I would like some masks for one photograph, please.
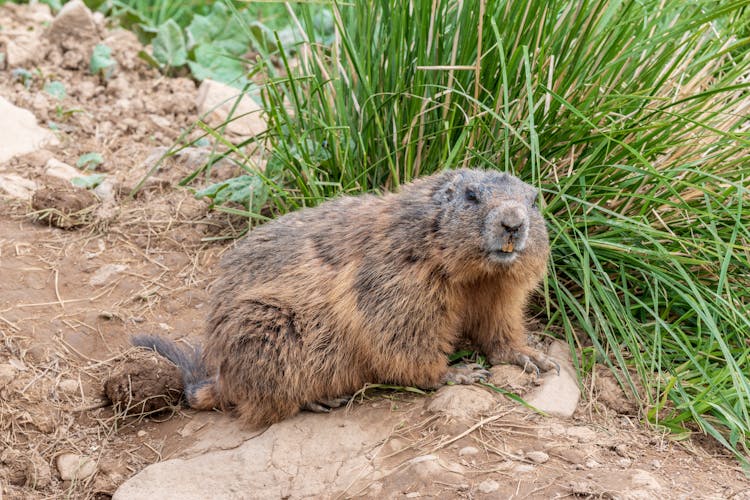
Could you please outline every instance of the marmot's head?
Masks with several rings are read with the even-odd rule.
[[[462,261],[471,262],[481,262],[483,266],[492,269],[517,263],[546,263],[549,251],[548,237],[544,221],[537,206],[538,190],[509,174],[491,171],[461,169],[443,174],[443,181],[435,192],[433,199],[441,208],[435,223],[436,238],[443,251]]]

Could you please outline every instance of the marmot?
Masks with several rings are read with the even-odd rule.
[[[251,425],[271,424],[297,413],[302,408],[325,410],[342,402],[368,382],[434,388],[447,381],[467,383],[486,377],[486,371],[467,368],[449,370],[448,359],[460,337],[466,337],[486,355],[490,363],[509,362],[539,371],[558,368],[555,362],[525,344],[524,309],[528,295],[546,273],[549,245],[545,223],[537,207],[538,191],[509,173],[464,169],[435,174],[404,185],[398,194],[349,196],[282,216],[255,229],[221,262],[223,273],[214,286],[203,354],[182,352],[169,342],[152,336],[136,337],[133,344],[155,348],[183,369],[188,404],[195,409],[234,408]]]

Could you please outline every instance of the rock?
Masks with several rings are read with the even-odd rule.
[[[4,363],[0,365],[0,387],[4,387],[12,381],[16,376],[17,369],[10,364]]]
[[[451,386],[444,386],[439,389],[433,398],[428,400],[427,411],[434,413],[442,413],[454,418],[459,419],[474,418],[483,413],[487,412],[496,406],[497,401],[491,393],[478,387],[467,385],[455,385]]]
[[[68,38],[74,38],[80,44],[92,44],[99,39],[97,28],[91,12],[81,0],[72,0],[63,6],[52,22],[46,33],[46,37],[54,43],[61,44]]]
[[[0,165],[15,156],[25,154],[42,148],[48,145],[56,145],[60,143],[51,131],[38,126],[35,116],[27,110],[15,106],[0,96],[0,128],[3,132],[0,136]]]
[[[72,453],[65,453],[58,456],[56,460],[56,464],[61,480],[79,481],[87,478],[93,475],[97,469],[96,463],[89,458]]]
[[[14,174],[0,174],[0,190],[9,197],[21,200],[26,200],[30,199],[37,188],[37,184],[33,181]]]
[[[8,68],[18,68],[33,65],[44,53],[43,41],[33,32],[28,34],[19,34],[12,37],[14,38],[0,38],[0,43],[5,46],[5,62]]]
[[[54,158],[50,158],[46,163],[44,172],[46,175],[61,179],[68,182],[77,177],[81,177],[83,174],[76,168]]]
[[[571,417],[577,407],[580,397],[580,392],[567,345],[559,341],[554,341],[549,348],[548,355],[557,361],[560,365],[560,371],[559,375],[554,371],[546,372],[542,379],[542,385],[533,391],[525,400],[534,407],[551,415],[567,418]]]
[[[534,466],[530,464],[520,463],[522,464],[517,464],[512,468],[513,472],[521,474],[522,473],[526,473],[531,472],[535,470],[535,466]]]
[[[212,498],[243,498],[249,495],[255,498],[332,498],[350,495],[372,483],[374,467],[366,454],[391,434],[400,417],[387,410],[372,409],[356,418],[344,410],[336,410],[326,415],[303,413],[271,426],[264,432],[232,449],[210,452],[191,458],[173,459],[151,465],[121,485],[113,496],[113,500],[124,500],[150,498],[178,498],[186,500]],[[224,434],[242,432],[242,424],[236,420],[226,419],[232,427],[223,429]],[[441,475],[451,474],[441,469]]]
[[[107,177],[97,186],[93,190],[94,192],[99,198],[103,203],[115,203],[117,195],[120,190],[120,186],[111,178]]]
[[[460,449],[458,454],[460,455],[458,456],[470,456],[477,455],[480,451],[476,448],[471,446],[467,446]]]
[[[430,454],[416,457],[410,460],[409,476],[415,475],[425,481],[426,484],[431,484],[438,476],[443,482],[456,484],[462,481],[464,469],[460,465],[453,463],[444,463],[436,455]]]
[[[479,491],[485,494],[489,494],[494,492],[498,490],[500,486],[498,482],[494,480],[486,480],[481,482],[478,486]]]
[[[230,86],[206,78],[200,85],[196,99],[197,110],[202,119],[211,125],[217,127],[226,121],[240,94],[239,90]],[[259,105],[248,95],[243,95],[232,117],[232,121],[226,125],[226,131],[244,139],[250,138],[266,131],[267,123],[262,116],[263,108]]]
[[[123,264],[106,264],[98,269],[89,280],[89,285],[94,286],[100,286],[109,284],[114,276],[121,273],[129,267]]]
[[[631,466],[632,464],[632,460],[628,458],[619,458],[616,463],[621,467],[623,468],[627,468]]]
[[[587,469],[597,469],[602,467],[602,464],[592,458],[590,458],[586,460],[584,464]]]
[[[80,386],[78,380],[68,379],[62,379],[57,386],[60,391],[70,395],[75,395],[80,394]]]
[[[575,439],[581,443],[588,443],[594,441],[596,438],[596,432],[589,428],[584,426],[574,426],[568,428],[566,432],[567,436]]]
[[[525,454],[526,458],[535,463],[540,464],[546,463],[549,459],[549,455],[542,451],[531,451]]]

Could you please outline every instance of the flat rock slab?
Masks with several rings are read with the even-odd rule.
[[[52,132],[39,126],[35,117],[30,111],[17,107],[2,97],[0,97],[0,128],[3,132],[0,136],[0,165],[15,156],[33,152],[46,146],[58,144],[58,140]]]
[[[360,481],[372,475],[374,469],[369,455],[387,437],[401,418],[387,411],[364,412],[354,419],[347,411],[339,410],[328,414],[303,413],[270,427],[260,435],[229,450],[212,451],[187,459],[174,459],[151,465],[122,485],[112,497],[116,500],[133,500],[147,498],[195,500],[210,498],[234,499],[247,498],[274,498],[329,497],[347,491]],[[240,422],[235,421],[235,431],[243,432]]]
[[[573,415],[580,399],[580,390],[577,383],[575,370],[572,363],[567,345],[559,341],[554,341],[549,348],[548,355],[559,363],[560,367],[559,376],[554,370],[543,374],[542,385],[524,398],[530,405],[551,415],[567,418]]]

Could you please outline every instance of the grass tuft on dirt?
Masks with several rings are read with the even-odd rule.
[[[681,436],[697,431],[708,434],[747,463],[750,428],[750,375],[746,368],[750,351],[750,229],[748,138],[750,99],[747,43],[748,1],[661,2],[657,0],[605,2],[487,0],[469,3],[446,0],[400,2],[390,0],[368,5],[327,4],[336,26],[333,41],[321,39],[311,12],[304,4],[288,12],[303,41],[294,48],[299,58],[293,61],[283,49],[260,53],[254,72],[266,79],[259,90],[269,119],[269,133],[244,146],[269,150],[266,171],[260,175],[239,147],[227,154],[246,168],[250,182],[261,182],[270,195],[271,211],[278,214],[345,193],[391,189],[418,176],[446,168],[469,166],[507,170],[540,187],[552,237],[553,259],[537,312],[550,330],[562,332],[578,356],[574,362],[585,373],[597,362],[610,366],[622,386],[636,395],[647,419]],[[262,221],[268,216],[248,201],[246,215]],[[207,129],[207,135],[226,145],[219,132]]]

